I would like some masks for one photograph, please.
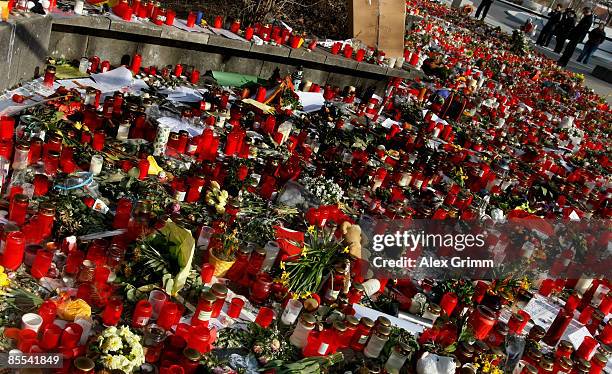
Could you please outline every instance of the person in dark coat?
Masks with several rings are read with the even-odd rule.
[[[560,21],[555,29],[554,34],[556,39],[556,43],[554,51],[557,53],[561,53],[565,44],[565,42],[571,30],[575,25],[575,13],[572,9],[568,8],[564,13]]]
[[[558,61],[558,66],[566,66],[573,54],[578,44],[582,42],[586,35],[588,34],[593,22],[593,16],[592,12],[590,8],[584,8],[583,12],[583,16],[579,23],[570,31],[569,37],[569,41],[561,57]]]
[[[478,19],[482,11],[482,18],[480,19],[484,20],[485,19],[491,5],[492,5],[493,1],[494,0],[482,0],[478,7],[476,11],[475,18]]]
[[[548,46],[552,38],[554,29],[560,21],[562,16],[562,5],[557,3],[556,9],[552,11],[549,15],[548,21],[546,23],[543,27],[537,39],[536,44],[543,46]]]
[[[590,31],[588,39],[581,53],[578,58],[577,62],[583,62],[584,64],[588,64],[588,60],[593,53],[597,50],[598,46],[604,42],[606,38],[605,28],[605,24],[601,23],[597,27]]]

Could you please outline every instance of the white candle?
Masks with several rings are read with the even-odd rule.
[[[288,302],[281,316],[281,321],[286,325],[292,325],[296,320],[303,306],[303,305],[299,300],[295,299],[288,300]]]
[[[43,320],[41,316],[37,314],[33,313],[27,313],[22,316],[22,329],[29,329],[38,332],[38,331],[41,326],[43,322]]]
[[[83,15],[84,11],[84,0],[77,0],[75,1],[74,10],[75,14],[82,15]]]
[[[580,296],[583,296],[586,292],[591,286],[593,280],[594,279],[581,277],[574,288]]]
[[[99,155],[93,155],[91,159],[90,166],[90,170],[89,170],[93,175],[97,175],[101,173],[103,164],[103,157]]]

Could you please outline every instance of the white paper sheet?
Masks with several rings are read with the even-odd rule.
[[[104,73],[91,74],[91,78],[99,85],[99,89],[103,92],[109,92],[118,90],[122,88],[131,84],[133,79],[132,74],[130,70],[124,66],[119,67]]]
[[[424,330],[424,326],[404,320],[398,318],[363,306],[358,304],[354,304],[353,307],[355,310],[355,317],[359,318],[362,317],[367,317],[376,320],[380,316],[384,316],[390,320],[393,325],[398,327],[403,328],[408,331],[415,335],[420,333]]]
[[[297,96],[298,95],[300,102],[303,107],[304,112],[308,113],[313,112],[320,110],[323,105],[325,101],[322,93],[318,92],[308,92],[296,91]]]

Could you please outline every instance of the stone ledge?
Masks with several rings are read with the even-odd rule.
[[[238,40],[230,39],[222,36],[216,35],[209,35],[208,45],[214,46],[222,48],[232,49],[244,51],[250,51],[251,43]]]
[[[356,70],[371,73],[382,75],[387,75],[388,69],[387,67],[368,63],[363,62],[359,62],[357,65]]]
[[[208,44],[209,39],[210,35],[206,33],[198,32],[190,32],[179,29],[175,27],[164,27],[161,32],[161,37],[165,39],[169,39],[176,40],[193,43],[202,44]]]
[[[325,64],[339,67],[349,69],[356,70],[358,62],[354,60],[346,58],[340,55],[334,55],[330,53],[326,53],[326,57]]]
[[[161,37],[162,28],[154,25],[142,24],[131,22],[122,21],[116,20],[112,20],[110,24],[110,30],[115,31],[146,36]]]
[[[263,54],[275,56],[280,57],[289,57],[291,49],[285,46],[269,45],[263,44],[265,45],[257,45],[253,43],[250,48],[250,52]]]
[[[108,30],[110,29],[111,21],[109,18],[100,16],[86,16],[64,17],[52,17],[53,24],[82,27],[97,29]]]
[[[324,63],[327,57],[322,53],[316,50],[312,51],[302,48],[298,49],[291,49],[289,55],[290,58],[306,61],[314,62],[319,63]]]

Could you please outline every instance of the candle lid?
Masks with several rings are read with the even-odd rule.
[[[93,370],[95,365],[94,361],[89,358],[85,357],[79,357],[75,359],[73,365],[74,363],[75,369],[76,368],[81,371],[89,371]]]
[[[183,355],[190,361],[195,362],[200,360],[201,359],[201,355],[197,350],[190,348],[185,348],[183,351]]]
[[[214,295],[217,295],[224,298],[227,295],[228,291],[227,287],[219,283],[216,283],[212,285],[211,290]]]
[[[574,368],[578,371],[576,372],[581,372],[588,373],[590,369],[591,366],[590,363],[582,358],[579,358],[574,361]]]
[[[345,324],[346,322],[347,326],[354,326],[352,327],[359,325],[359,320],[355,317],[351,315],[347,315],[345,319]]]
[[[512,318],[516,319],[519,322],[524,322],[524,316],[519,313],[513,313]]]
[[[315,323],[316,325],[316,320],[314,316],[313,315],[308,313],[305,313],[301,315],[300,320],[305,327],[314,327]]]
[[[574,348],[572,343],[570,341],[566,340],[561,340],[558,345],[558,348],[563,350],[566,351],[573,351]]]
[[[567,357],[564,356],[560,358],[559,359],[558,363],[561,368],[565,370],[570,370],[573,366],[573,362]]]
[[[347,327],[345,323],[341,321],[335,321],[333,324],[333,328],[338,331],[341,332],[343,332],[347,330]]]
[[[539,364],[540,368],[541,368],[545,371],[550,371],[553,369],[554,365],[552,361],[546,358],[543,358],[541,362]]]
[[[439,315],[441,312],[441,307],[437,304],[433,303],[429,303],[427,307],[427,310],[431,313],[435,315]]]
[[[530,330],[528,336],[529,339],[535,340],[539,340],[543,338],[546,333],[546,330],[542,327],[538,325],[534,325]]]
[[[496,332],[497,332],[501,335],[507,335],[509,331],[508,325],[506,323],[499,321],[498,321],[496,325]]]
[[[376,330],[377,335],[381,336],[382,337],[387,337],[390,335],[391,331],[390,327],[382,325],[380,325]]]
[[[26,204],[29,200],[27,196],[23,194],[16,194],[13,198],[15,202],[26,202]]]
[[[391,321],[387,318],[383,316],[379,316],[376,321],[376,324],[380,325],[378,326],[390,327],[391,325]]]
[[[56,67],[52,65],[47,65],[46,70],[46,71],[55,73],[56,71]]]
[[[217,298],[216,297],[213,293],[209,291],[206,291],[201,294],[201,298],[206,301],[208,301],[212,303],[216,301]]]
[[[371,319],[367,317],[362,317],[360,320],[360,324],[361,324],[369,328],[372,328],[374,325],[374,321]]]
[[[484,341],[480,340],[476,340],[473,344],[474,349],[476,353],[486,353],[490,351],[489,347]]]
[[[529,374],[538,374],[538,370],[534,366],[530,364],[526,364],[523,370],[524,371]]]
[[[604,355],[598,352],[596,353],[595,353],[592,359],[599,362],[604,366],[607,364],[608,360],[608,358]]]
[[[612,354],[612,348],[610,345],[600,342],[600,343],[597,349],[598,352],[603,354],[608,357]],[[612,323],[612,320],[611,320],[607,322],[609,323],[608,324]]]

